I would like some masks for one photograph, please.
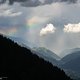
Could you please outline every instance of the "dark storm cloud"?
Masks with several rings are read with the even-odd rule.
[[[40,1],[38,0],[32,0],[34,1],[30,0],[26,0],[26,2],[22,2],[21,6],[22,5],[23,6],[30,7],[31,6],[32,7],[42,5]]]
[[[67,2],[71,3],[75,3],[79,0],[61,0],[61,2]]]
[[[40,0],[8,0],[9,2],[10,6],[11,5],[15,2],[19,2],[22,6],[29,7],[33,7],[41,5],[50,4],[54,3],[55,2],[64,2],[71,3],[75,3],[79,0],[42,0],[44,1]],[[7,0],[0,0],[0,3],[5,3]]]
[[[5,0],[0,0],[0,4],[5,3],[7,1]]]
[[[75,3],[79,0],[45,0],[44,4],[45,3],[46,4],[50,4],[54,2],[64,2],[71,3]]]

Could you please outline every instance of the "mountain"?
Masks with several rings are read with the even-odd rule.
[[[70,53],[64,57],[60,60],[62,63],[61,65],[60,63],[60,68],[61,66],[62,70],[63,68],[66,73],[67,74],[71,77],[76,80],[80,80],[80,48],[74,48],[76,49],[72,49],[68,52]]]
[[[60,55],[62,58],[69,54],[73,53],[77,51],[80,51],[80,48],[72,48],[74,49],[69,49],[65,50],[61,53],[60,54]]]
[[[32,49],[33,54],[34,53],[37,53],[38,56],[41,57],[46,60],[52,63],[53,64],[58,64],[58,62],[60,59],[61,58],[54,53],[48,49],[47,49],[43,47],[37,47],[39,48],[35,47]]]
[[[62,59],[63,62],[64,60],[64,64],[63,65],[62,64],[63,68],[68,69],[74,71],[78,73],[80,73],[80,52],[75,52],[77,53],[74,53],[70,55],[69,55]]]
[[[57,65],[58,63],[59,65],[58,60],[60,60],[60,57],[56,55],[56,54],[49,50],[43,47],[38,47],[38,46],[34,44],[29,42],[30,41],[24,40],[18,37],[6,36],[8,38],[12,40],[22,46],[26,47],[32,51],[34,54],[35,52],[37,56],[38,55],[40,57],[41,57],[46,60],[52,63]]]
[[[45,56],[49,56],[57,60],[60,60],[60,57],[50,50],[44,47],[34,47],[33,50],[37,51],[35,52],[40,52],[41,54]]]
[[[61,68],[67,71],[64,71],[68,74],[71,74],[68,76],[70,76],[75,79],[78,80],[80,80],[80,51],[76,51],[74,52],[69,54],[61,59],[61,62],[63,62],[63,64],[61,64]]]
[[[73,79],[76,80],[80,80],[80,74],[70,70],[64,69],[65,73]]]
[[[60,57],[56,55],[56,54],[49,50],[43,47],[36,47],[38,46],[34,44],[29,42],[29,41],[24,40],[20,38],[9,36],[6,37],[14,41],[15,42],[16,42],[20,45],[26,47],[32,51],[34,53],[36,53],[36,55],[39,55],[37,56],[41,57],[46,60],[54,64],[58,64],[58,60],[60,60]]]
[[[76,51],[74,52],[73,52],[62,58],[61,61],[65,63],[63,64],[69,63],[71,61],[78,59],[80,56],[80,51]]]
[[[54,66],[50,63],[41,58],[40,58],[36,55],[34,54],[28,49],[24,47],[19,46],[17,43],[15,43],[11,40],[7,38],[0,35],[0,79],[4,77],[7,77],[7,80],[73,80],[69,78],[71,77],[66,76],[66,75],[62,69],[61,71],[58,67]]]

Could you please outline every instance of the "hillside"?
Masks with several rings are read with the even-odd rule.
[[[53,52],[48,49],[47,49],[43,47],[37,47],[39,48],[35,47],[32,49],[35,50],[37,52],[39,52],[46,56],[48,56],[52,57],[57,60],[59,60],[61,58]]]
[[[29,49],[22,47],[20,47],[20,46],[9,39],[6,38],[2,36],[0,36],[0,58],[1,56],[0,61],[0,77],[7,77],[8,79],[9,80],[33,80],[31,79],[36,80],[44,80],[42,79],[47,80],[45,79],[50,80],[72,80],[62,71],[64,70],[61,70],[58,68],[54,66],[50,63],[46,61],[45,61],[41,58],[40,58],[36,55],[32,54],[32,53]]]
[[[61,64],[61,68],[64,69],[67,74],[71,74],[68,76],[70,76],[74,79],[79,80],[80,80],[80,55],[80,51],[76,51],[72,53],[70,53],[70,54],[66,56],[61,59],[61,62],[63,62],[63,64]],[[79,78],[79,79],[78,79],[78,78]]]
[[[32,52],[37,54],[38,56],[43,58],[43,59],[48,61],[55,65],[57,65],[59,63],[60,57],[58,56],[53,52],[48,49],[47,49],[43,47],[34,47],[33,49],[32,47]]]
[[[64,50],[61,54],[60,52],[60,55],[62,58],[66,56],[75,52],[80,51],[80,48],[71,48],[73,49],[68,49]]]
[[[65,63],[64,64],[71,62],[74,60],[78,60],[76,59],[80,58],[80,51],[76,51],[72,53],[71,53],[68,55],[62,58],[61,61]]]
[[[80,73],[80,56],[75,57],[77,58],[71,59],[65,62],[62,66],[63,68],[68,69],[74,71],[78,73]],[[79,53],[80,53],[80,52],[79,51]],[[77,54],[77,53],[76,52],[76,54]],[[69,58],[68,57],[68,59],[69,59]]]

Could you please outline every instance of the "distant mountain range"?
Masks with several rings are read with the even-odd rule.
[[[70,72],[75,74],[74,75],[73,78],[76,74],[77,77],[76,78],[78,77],[79,79],[75,79],[78,80],[80,80],[80,53],[80,48],[77,48],[73,49],[73,50],[69,52],[69,54],[62,58],[61,61],[62,62],[61,67],[62,69],[66,70],[67,73],[70,74]],[[73,75],[73,74],[72,73],[72,75]]]
[[[36,55],[31,52],[32,51],[28,49],[19,45],[11,40],[7,38],[0,35],[0,58],[1,56],[0,61],[0,79],[5,80],[2,78],[6,77],[7,79],[8,80],[71,80],[73,79],[69,79],[71,78],[67,76],[64,71],[59,69],[58,67],[54,66],[49,62],[44,60],[45,59],[40,58]]]
[[[60,57],[62,57],[62,58],[68,55],[69,54],[71,54],[77,51],[80,51],[80,48],[75,48],[71,49],[68,49],[64,50],[61,54],[60,52]]]
[[[20,45],[26,47],[32,51],[32,52],[36,54],[40,57],[41,57],[46,60],[52,63],[53,64],[58,65],[56,64],[60,64],[58,62],[60,59],[60,57],[58,56],[53,52],[48,49],[47,49],[43,47],[38,47],[38,46],[34,44],[29,42],[30,41],[26,41],[20,38],[8,36],[7,37],[15,42],[16,42]]]
[[[52,63],[53,64],[58,65],[56,64],[60,64],[58,63],[60,59],[60,57],[56,55],[56,54],[51,51],[50,50],[43,47],[37,47],[39,48],[35,47],[32,49],[33,54],[34,53],[37,53],[38,56],[41,57],[46,60]]]
[[[69,69],[73,71],[78,72],[80,73],[80,51],[76,51],[78,52],[75,52],[66,56],[60,60],[64,62],[62,66],[63,66],[63,68]]]
[[[13,37],[9,37],[10,39],[16,42],[22,46],[26,47],[30,49],[32,53],[37,54],[37,55],[45,60],[49,61],[50,62],[54,65],[56,65],[61,68],[64,69],[67,74],[74,78],[76,78],[76,80],[80,80],[79,76],[80,78],[80,48],[69,49],[62,52],[61,54],[62,58],[61,58],[58,56],[53,52],[43,47],[38,47],[34,45],[36,44],[33,44],[27,41],[21,40],[23,39]]]
[[[37,47],[39,48],[35,47],[31,50],[34,50],[38,52],[43,53],[44,56],[48,57],[49,56],[57,60],[58,60],[62,59],[60,57],[50,50],[46,48],[42,47]]]

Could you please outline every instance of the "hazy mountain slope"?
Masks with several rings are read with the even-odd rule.
[[[65,73],[73,79],[76,80],[80,80],[80,74],[70,70],[66,69],[64,69]]]
[[[66,69],[66,71],[65,71],[67,75],[68,75],[72,78],[76,80],[80,80],[80,57],[78,57],[72,60],[67,62],[61,66],[63,68],[61,69]],[[75,73],[72,73],[73,72]]]
[[[60,52],[60,55],[62,58],[66,56],[75,52],[80,51],[80,48],[74,48],[72,49],[68,49],[64,50],[61,54]]]
[[[76,48],[72,50],[71,53],[61,59],[62,64],[60,64],[60,67],[65,70],[66,73],[74,79],[79,80],[80,80],[80,53],[79,48]]]
[[[62,58],[61,61],[65,63],[65,64],[69,62],[70,61],[77,59],[79,56],[80,58],[80,51],[76,51],[72,53],[71,53],[68,55]]]
[[[42,47],[36,48],[37,47],[33,48],[34,51],[35,49],[35,51],[43,53],[43,55],[50,56],[57,60],[59,60],[61,58],[53,52],[46,48]]]
[[[80,80],[80,51],[76,51],[72,53],[70,53],[70,54],[66,56],[61,59],[61,62],[63,62],[63,65],[62,63],[60,67],[65,70],[67,70],[65,72],[74,79],[79,80]]]
[[[63,68],[68,69],[74,71],[78,73],[80,73],[80,57],[78,57],[76,58],[71,60],[62,65]]]
[[[34,44],[24,40],[20,38],[8,36],[7,37],[15,42],[16,42],[20,45],[24,47],[26,47],[32,51],[34,53],[35,53],[40,57],[41,57],[46,60],[54,64],[58,64],[58,61],[56,60],[60,60],[60,57],[56,55],[56,54],[49,50],[43,47],[35,47],[38,45],[34,45]],[[34,48],[33,49],[33,47],[34,47]]]
[[[60,57],[56,55],[56,54],[49,50],[43,47],[37,47],[39,48],[35,47],[32,49],[32,52],[37,53],[37,55],[52,63],[53,64],[58,64],[58,59],[59,61]]]
[[[2,77],[3,75],[3,77],[7,76],[9,78],[6,80],[47,80],[45,79],[50,80],[71,80],[70,78],[66,76],[66,75],[63,71],[58,68],[54,66],[52,66],[52,64],[46,61],[45,61],[37,56],[37,55],[32,54],[32,52],[30,50],[23,47],[21,47],[9,39],[8,39],[4,37],[0,36],[0,58],[1,56],[0,61],[0,66],[1,64],[0,69],[0,77]]]

